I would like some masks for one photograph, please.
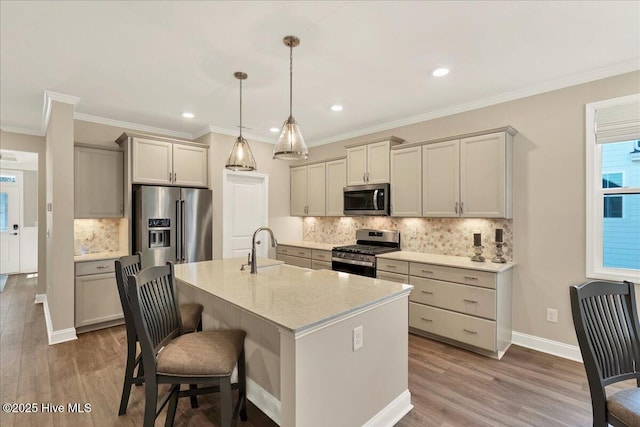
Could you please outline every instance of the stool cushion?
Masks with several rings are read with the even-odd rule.
[[[213,330],[192,333],[179,336],[164,347],[157,356],[157,374],[162,375],[187,377],[230,376],[243,349],[245,332],[240,330]]]
[[[640,425],[640,388],[634,388],[619,391],[610,395],[607,401],[607,409],[609,413],[609,417],[613,417],[618,420],[624,423],[624,425],[635,427]]]
[[[197,327],[200,322],[203,310],[203,305],[196,303],[186,303],[180,305],[179,308],[183,325],[183,330],[187,332],[195,331]]]

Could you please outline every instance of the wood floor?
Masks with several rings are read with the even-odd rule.
[[[20,276],[10,276],[4,291],[0,295],[0,402],[37,403],[38,414],[17,414],[0,412],[0,426],[141,426],[144,401],[143,387],[134,387],[126,416],[117,416],[123,376],[126,346],[124,325],[79,335],[77,340],[52,346],[48,346],[42,305],[34,303],[36,280]],[[397,427],[439,426],[591,426],[591,409],[588,388],[582,364],[513,346],[500,362],[420,337],[409,335],[409,384],[414,409],[398,423]],[[176,426],[216,425],[219,415],[216,395],[200,396],[200,408],[191,410],[188,399],[181,399],[176,420]],[[270,427],[276,425],[256,407],[249,404],[249,421],[238,424],[247,427]],[[68,403],[91,404],[91,411],[87,413],[68,413]],[[64,404],[64,413],[41,413],[42,403]],[[161,415],[155,425],[162,425],[165,419]]]

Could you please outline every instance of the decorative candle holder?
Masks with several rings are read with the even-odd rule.
[[[504,243],[502,242],[496,242],[496,252],[495,256],[491,261],[494,263],[506,263],[506,259],[503,256],[503,249]]]
[[[479,245],[481,246],[474,246],[475,255],[471,257],[471,261],[480,262],[484,262],[486,258],[482,255],[484,246]]]

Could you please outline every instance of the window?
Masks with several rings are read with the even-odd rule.
[[[640,142],[640,94],[593,103],[586,106],[586,193],[587,198],[586,211],[586,255],[587,277],[615,280],[628,280],[640,282],[640,158],[637,153]]]
[[[8,224],[8,194],[3,192],[4,193],[0,193],[0,232],[4,232],[8,231],[7,222]]]

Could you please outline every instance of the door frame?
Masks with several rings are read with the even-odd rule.
[[[268,225],[269,214],[268,205],[269,196],[268,191],[269,187],[268,178],[268,174],[253,172],[240,172],[224,169],[223,173],[222,198],[222,209],[223,213],[222,220],[222,259],[231,258],[231,246],[230,242],[233,219],[230,203],[225,203],[225,201],[230,200],[230,196],[232,191],[231,177],[240,177],[255,178],[260,181],[263,188],[264,198],[263,223]],[[263,245],[258,251],[260,256],[266,256],[267,245]]]

